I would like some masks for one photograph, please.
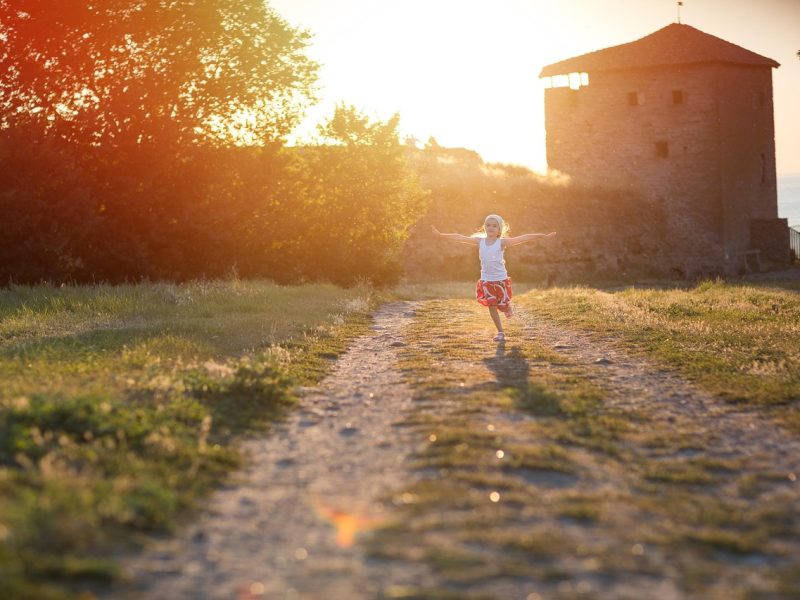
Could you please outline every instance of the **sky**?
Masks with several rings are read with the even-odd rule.
[[[307,54],[320,63],[320,100],[296,134],[306,140],[317,124],[331,116],[337,101],[352,105],[371,117],[384,120],[399,112],[401,133],[426,143],[432,135],[441,146],[470,148],[480,153],[485,160],[523,165],[538,171],[546,170],[543,86],[538,76],[542,66],[588,52],[636,40],[678,20],[677,1],[665,0],[267,0],[270,5],[291,24],[314,34]],[[782,65],[773,71],[777,174],[800,173],[800,4],[800,0],[683,0],[681,22],[778,61]]]

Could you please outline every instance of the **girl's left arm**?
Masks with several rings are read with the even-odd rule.
[[[536,233],[526,234],[518,236],[506,238],[501,238],[504,243],[504,247],[508,247],[528,242],[538,238],[548,238],[556,235],[556,232],[552,232],[547,234]]]

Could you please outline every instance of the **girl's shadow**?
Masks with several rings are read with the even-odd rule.
[[[497,381],[501,387],[511,387],[520,389],[524,389],[527,385],[530,369],[528,363],[519,346],[514,346],[507,348],[505,343],[500,343],[497,347],[496,351],[493,357],[487,358],[483,361],[487,367],[495,376]]]

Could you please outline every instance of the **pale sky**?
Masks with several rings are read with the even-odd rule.
[[[667,0],[267,0],[270,5],[292,25],[309,30],[314,36],[308,55],[321,63],[321,103],[311,110],[302,131],[312,131],[315,124],[332,115],[336,101],[353,105],[372,117],[384,119],[399,111],[403,135],[412,135],[424,142],[433,135],[441,146],[464,147],[478,151],[485,160],[520,164],[542,171],[545,167],[543,90],[538,75],[544,65],[595,50],[639,39],[677,20],[677,1]],[[782,66],[773,72],[778,174],[800,173],[800,58],[800,0],[683,0],[681,22],[778,61]]]

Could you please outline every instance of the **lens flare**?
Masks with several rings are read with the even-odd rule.
[[[311,504],[316,515],[335,529],[335,544],[341,548],[348,548],[353,545],[358,534],[373,530],[382,525],[386,520],[369,514],[365,511],[356,509],[343,509],[318,499],[312,498]]]

